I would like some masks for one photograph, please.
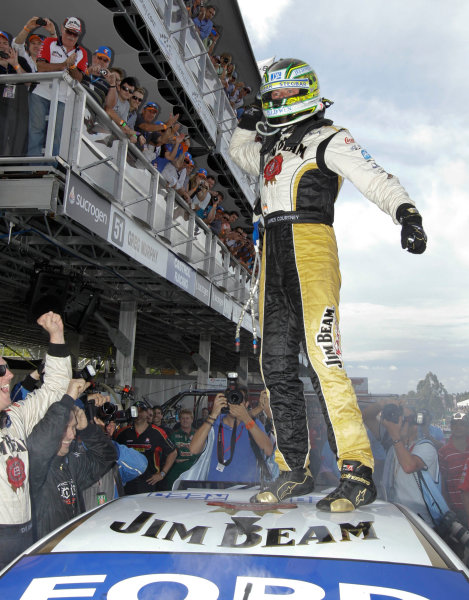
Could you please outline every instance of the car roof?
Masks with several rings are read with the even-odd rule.
[[[422,527],[422,522],[409,516],[410,512],[390,503],[378,501],[349,513],[327,513],[316,510],[315,505],[320,496],[313,494],[292,499],[283,504],[271,505],[253,504],[248,501],[253,491],[244,489],[231,490],[190,489],[122,497],[72,522],[49,540],[40,552],[79,552],[92,550],[100,552],[115,551],[125,547],[125,551],[218,552],[222,549],[225,553],[254,552],[261,554],[380,561],[431,566],[435,559],[428,551],[429,528]],[[242,525],[248,522],[252,525],[252,531],[246,530],[253,537],[243,545]],[[232,540],[225,535],[228,526],[232,527]],[[233,527],[237,522],[240,528],[235,534]],[[440,539],[433,534],[436,542]]]
[[[21,598],[26,585],[33,585],[33,580],[59,573],[62,578],[82,576],[89,571],[120,585],[119,578],[134,582],[146,577],[183,577],[198,577],[224,588],[222,573],[234,576],[232,586],[236,586],[240,573],[289,578],[296,573],[295,578],[309,585],[320,580],[323,591],[350,580],[351,572],[363,588],[363,581],[386,582],[386,589],[395,584],[402,590],[428,592],[415,598],[468,597],[468,569],[423,521],[400,506],[380,501],[348,513],[325,513],[316,510],[315,505],[320,496],[315,494],[292,499],[283,504],[271,505],[250,504],[249,499],[253,492],[248,489],[189,489],[121,497],[77,518],[36,544],[0,578],[0,591],[8,589],[8,599]],[[127,597],[109,594],[109,598]],[[220,598],[233,598],[222,594]],[[343,598],[356,598],[345,594]]]

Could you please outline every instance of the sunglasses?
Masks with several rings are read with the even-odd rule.
[[[79,37],[79,33],[66,29],[65,28],[65,32],[69,35],[75,37]]]
[[[8,369],[8,366],[4,364],[0,365],[0,377],[1,377],[5,376]]]
[[[121,89],[122,90],[129,93],[133,93],[134,90],[125,86],[120,85]]]
[[[133,95],[132,98],[134,100],[138,101],[140,104],[143,100],[144,99]]]

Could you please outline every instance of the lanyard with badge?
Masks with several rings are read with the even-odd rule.
[[[217,446],[217,455],[218,463],[216,468],[218,472],[223,472],[224,468],[228,466],[231,463],[234,456],[235,447],[237,439],[236,437],[237,427],[237,420],[235,420],[232,430],[231,438],[230,443],[230,456],[225,462],[224,455],[225,452],[224,447],[224,438],[223,423],[221,419],[218,427]]]

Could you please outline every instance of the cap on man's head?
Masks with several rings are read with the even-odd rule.
[[[202,168],[200,169],[198,169],[197,174],[203,177],[203,178],[207,178],[207,170]]]
[[[148,109],[153,110],[159,112],[159,106],[154,102],[149,102],[144,105],[143,109]]]
[[[112,58],[112,52],[110,48],[106,46],[101,46],[96,49],[94,53],[96,56],[107,57],[110,61]]]
[[[468,415],[465,413],[459,412],[457,412],[453,414],[451,420],[453,422],[461,421],[467,424],[469,423],[469,415]]]
[[[45,36],[39,35],[34,33],[29,36],[28,41],[29,42],[36,40],[39,40],[42,44],[43,40],[44,42]]]
[[[249,86],[244,86],[243,90],[244,89],[246,91],[248,92],[246,93],[251,93],[252,91],[251,87]]]
[[[141,408],[147,410],[150,408],[145,402],[141,401],[137,401],[132,405],[138,408]]]
[[[64,24],[64,28],[73,32],[77,33],[81,33],[82,31],[82,27],[81,22],[78,18],[74,17],[69,17],[65,20]]]
[[[5,32],[0,30],[0,37],[4,37],[9,43],[10,40],[9,35]]]

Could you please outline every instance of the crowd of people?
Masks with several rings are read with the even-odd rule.
[[[0,455],[3,467],[0,471],[2,506],[0,520],[0,568],[30,544],[81,513],[122,495],[176,489],[183,479],[216,482],[239,482],[266,485],[278,476],[278,468],[273,459],[276,441],[268,395],[264,389],[254,404],[247,388],[240,385],[235,389],[240,398],[230,400],[228,391],[218,393],[208,405],[198,406],[198,414],[187,408],[179,409],[177,422],[170,427],[164,420],[163,407],[136,400],[125,422],[115,420],[117,413],[106,410],[110,397],[90,389],[81,372],[73,375],[61,317],[51,311],[38,318],[38,324],[48,333],[50,342],[43,366],[10,391],[13,374],[4,358],[0,358]],[[432,527],[438,527],[422,492],[423,473],[439,487],[453,518],[465,527],[469,526],[469,414],[453,413],[449,440],[432,422],[428,411],[419,412],[397,400],[381,400],[361,407],[375,461],[374,475],[379,497],[402,504],[415,512]],[[310,468],[318,484],[334,487],[340,476],[335,457],[328,444],[324,423],[313,415],[310,425]]]
[[[176,106],[166,119],[161,120],[160,106],[137,81],[135,77],[126,75],[123,69],[113,65],[113,51],[105,43],[89,53],[81,43],[83,24],[77,17],[67,17],[57,29],[52,19],[32,16],[14,37],[0,30],[0,74],[67,71],[72,78],[80,82],[127,137],[157,169],[166,181],[226,245],[232,254],[250,271],[254,260],[254,247],[245,230],[234,224],[240,216],[234,211],[229,212],[223,208],[224,192],[215,190],[216,179],[203,168],[198,169],[190,152],[191,139],[178,121],[180,110]],[[0,102],[2,131],[0,131],[0,155],[12,156],[17,155],[41,156],[45,145],[52,92],[50,82],[41,82],[36,84],[0,85]],[[229,54],[210,56],[235,111],[241,116],[244,96],[251,90],[241,82],[236,82],[236,73]],[[196,28],[204,41],[208,23],[213,30],[213,25],[209,17],[215,14],[215,8],[202,6],[199,0],[187,3]],[[68,85],[61,80],[52,154],[58,154]],[[94,141],[111,145],[116,138],[108,132],[91,115],[85,121],[87,132]],[[183,209],[174,216],[187,214]],[[213,35],[209,30],[208,37],[213,40]],[[28,120],[23,119],[25,114],[29,114]]]

